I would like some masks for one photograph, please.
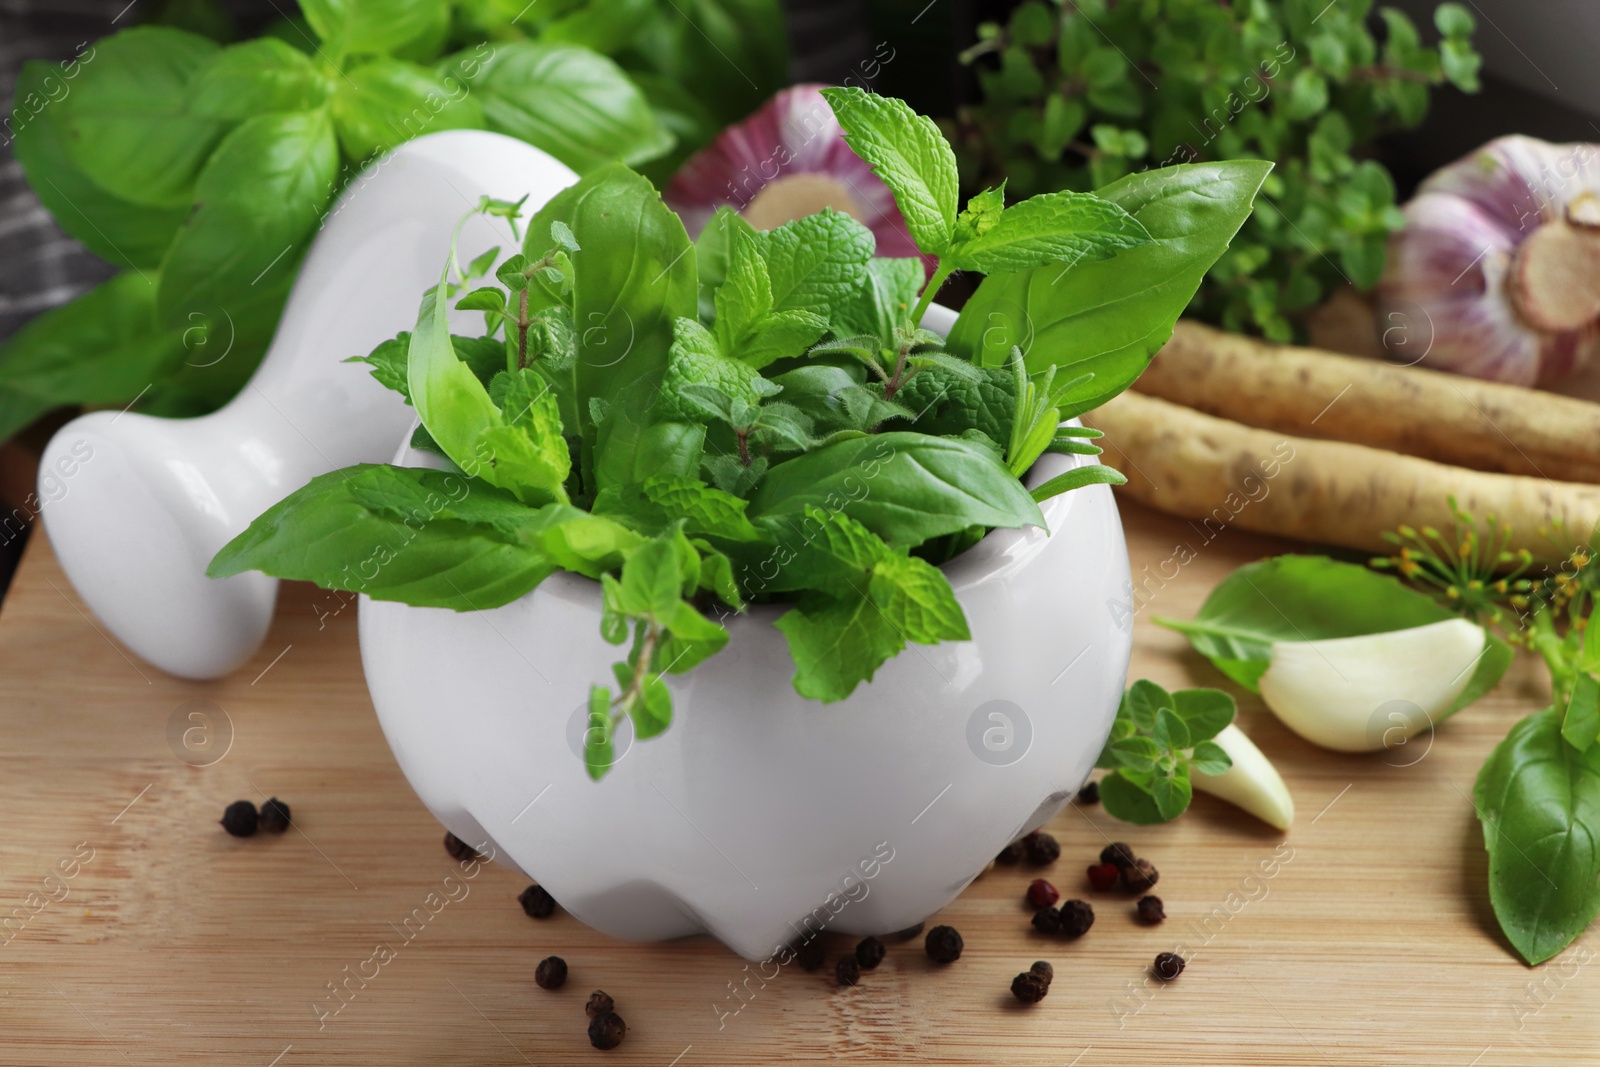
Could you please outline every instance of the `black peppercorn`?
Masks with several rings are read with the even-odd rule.
[[[1133,892],[1144,893],[1153,888],[1159,878],[1159,873],[1149,861],[1141,858],[1136,860],[1133,865],[1122,869],[1122,878],[1125,888]]]
[[[868,937],[859,942],[855,948],[854,953],[855,960],[862,970],[871,970],[876,968],[886,955],[886,949],[883,943],[874,937]]]
[[[1074,899],[1063,902],[1060,907],[1061,931],[1068,938],[1078,938],[1088,931],[1094,922],[1094,913],[1092,907],[1088,902]]]
[[[289,807],[277,798],[273,796],[261,806],[258,823],[260,829],[272,833],[281,833],[286,831],[291,821]]]
[[[938,963],[947,964],[960,958],[964,946],[962,937],[952,926],[940,925],[929,930],[925,938],[925,949],[929,957]]]
[[[1042,933],[1052,935],[1059,933],[1061,928],[1062,919],[1060,910],[1052,905],[1038,909],[1031,918],[1031,924]]]
[[[1023,846],[1016,841],[1004,847],[995,857],[995,863],[1009,865],[1018,863],[1023,858]]]
[[[1130,846],[1121,842],[1114,842],[1102,849],[1099,859],[1102,864],[1112,864],[1120,870],[1130,867],[1134,864],[1136,858]]]
[[[901,930],[889,935],[890,938],[900,941],[909,940],[921,934],[924,928],[924,923],[919,923],[911,927]]]
[[[568,974],[568,968],[566,963],[561,957],[551,956],[544,959],[537,965],[535,973],[535,982],[541,988],[549,990],[559,988],[565,984]]]
[[[452,833],[447,831],[444,840],[444,847],[451,857],[463,863],[478,859],[479,855],[475,849]]]
[[[860,979],[860,967],[853,956],[847,956],[839,959],[836,964],[835,971],[836,981],[839,986],[854,986],[858,984]]]
[[[1011,991],[1018,1001],[1031,1004],[1039,1002],[1045,997],[1050,983],[1042,976],[1031,971],[1018,974],[1011,983]]]
[[[796,950],[796,958],[802,968],[808,972],[816,971],[825,962],[825,954],[820,938],[813,937],[800,945]]]
[[[1164,952],[1156,955],[1153,966],[1153,973],[1159,978],[1165,981],[1171,981],[1180,975],[1186,966],[1183,958],[1175,953],[1169,952]]]
[[[600,990],[593,991],[585,1004],[585,1013],[591,1020],[604,1015],[613,1013],[615,1008],[614,1000],[610,995]]]
[[[233,836],[246,837],[253,835],[258,829],[258,813],[254,804],[248,800],[240,800],[228,805],[220,822],[226,832]]]
[[[614,1012],[608,1012],[591,1019],[588,1028],[588,1035],[592,1046],[601,1050],[609,1050],[618,1046],[626,1035],[626,1025],[623,1019]]]
[[[551,895],[541,886],[535,884],[528,887],[519,895],[518,899],[525,913],[530,917],[538,919],[548,918],[552,915],[556,907],[556,903]]]
[[[1163,903],[1159,897],[1152,895],[1148,895],[1141,898],[1137,903],[1137,914],[1139,919],[1145,923],[1154,924],[1162,922],[1165,917]]]
[[[1047,985],[1053,981],[1053,966],[1048,962],[1043,960],[1034,962],[1030,968],[1030,973],[1041,977]]]
[[[1023,847],[1028,862],[1036,867],[1053,863],[1060,855],[1060,847],[1055,838],[1049,834],[1036,831],[1023,838]]]
[[[1077,794],[1077,802],[1081,805],[1093,805],[1098,803],[1100,798],[1099,783],[1095,781],[1089,781]]]

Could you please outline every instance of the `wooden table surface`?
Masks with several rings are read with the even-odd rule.
[[[955,966],[936,971],[917,942],[891,945],[886,962],[851,990],[791,966],[764,985],[733,955],[706,937],[649,946],[610,941],[563,914],[542,922],[525,917],[514,899],[526,883],[505,868],[485,868],[333,1016],[330,991],[456,870],[435,824],[396,769],[370,706],[358,661],[354,607],[318,622],[318,591],[287,584],[270,637],[253,662],[220,683],[183,683],[131,658],[88,618],[41,535],[36,535],[0,617],[0,917],[0,1064],[549,1065],[599,1060],[586,1041],[582,1003],[592,988],[611,992],[630,1030],[611,1062],[658,1065],[761,1064],[792,1059],[1073,1065],[1422,1064],[1454,1067],[1600,1062],[1600,967],[1591,967],[1593,935],[1537,971],[1521,965],[1498,933],[1486,899],[1484,851],[1469,797],[1478,766],[1512,722],[1546,699],[1540,671],[1524,658],[1494,695],[1402,749],[1358,758],[1321,751],[1287,733],[1253,698],[1241,701],[1241,724],[1282,769],[1300,812],[1287,838],[1207,796],[1174,825],[1140,830],[1074,805],[1052,822],[1064,856],[1050,871],[996,867],[939,916],[963,931],[967,951]],[[1135,575],[1157,574],[1137,624],[1133,673],[1171,686],[1221,679],[1150,614],[1190,615],[1213,584],[1240,563],[1288,546],[1230,530],[1204,546],[1186,524],[1124,504]],[[1078,943],[1046,941],[1030,929],[1022,889],[1037,872],[1084,896],[1084,867],[1110,837],[1126,839],[1158,865],[1168,921],[1156,929],[1136,925],[1129,900],[1097,895],[1095,928]],[[215,822],[228,801],[274,794],[292,802],[297,829],[240,841]],[[193,767],[168,732],[189,701],[210,701],[232,742]],[[1054,960],[1057,981],[1045,1002],[1024,1010],[1007,993],[1011,977],[1037,957]],[[1187,972],[1168,987],[1145,978],[1154,954],[1182,946],[1194,953]],[[534,963],[553,952],[571,965],[568,986],[552,994],[532,984]],[[1168,581],[1158,568],[1185,541],[1199,554]]]

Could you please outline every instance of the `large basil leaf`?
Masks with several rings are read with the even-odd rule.
[[[1027,491],[991,452],[968,441],[907,432],[893,432],[841,440],[774,466],[752,496],[750,516],[781,525],[799,525],[808,506],[848,515],[893,546],[914,547],[928,540],[974,526],[999,527],[1044,526],[1043,516]]]
[[[1580,752],[1562,740],[1560,714],[1549,707],[1517,723],[1481,769],[1473,792],[1489,858],[1490,900],[1507,938],[1528,963],[1537,964],[1556,955],[1586,929],[1600,910],[1600,746]]]
[[[465,85],[458,81],[447,82],[431,70],[395,59],[380,58],[348,70],[337,84],[332,107],[340,144],[347,157],[366,159],[422,134],[454,129],[482,128],[485,120],[480,105]]]
[[[536,542],[544,530],[583,514],[561,504],[537,510],[524,507],[507,494],[453,473],[378,465],[361,465],[321,475],[267,510],[217,553],[206,574],[220,578],[250,570],[415,605],[470,610],[498,607],[524,595],[558,567]]]
[[[64,107],[60,107],[57,94],[71,91],[57,65],[40,61],[25,62],[14,86],[14,114],[25,111],[29,116],[19,119],[13,149],[33,190],[61,228],[101,258],[122,266],[149,268],[157,266],[174,235],[190,211],[187,203],[164,207],[151,207],[120,198],[91,181],[69,156]]]
[[[1231,679],[1254,692],[1271,661],[1271,644],[1349,637],[1414,628],[1458,617],[1427,595],[1363,566],[1319,556],[1286,555],[1244,565],[1215,587],[1193,621],[1158,618],[1157,622],[1186,634],[1195,648]],[[1513,659],[1510,647],[1491,634],[1486,634],[1486,647],[1467,686],[1446,714],[1467,706],[1496,685]]]
[[[447,0],[300,0],[300,7],[307,21],[324,43],[324,50],[338,56],[354,53],[365,54],[393,52],[433,31],[449,7]]]
[[[321,71],[310,57],[279,39],[268,37],[229,46],[211,60],[196,76],[192,92],[192,106],[196,113],[218,119],[242,120],[267,111],[293,111],[314,109],[326,103],[331,89],[329,77]]]
[[[697,305],[695,256],[681,221],[664,203],[649,182],[618,163],[598,169],[552,199],[531,221],[525,250],[531,259],[542,255],[548,246],[552,222],[564,221],[572,230],[580,249],[570,254],[574,277],[573,322],[579,340],[575,374],[578,411],[591,412],[594,400],[610,409],[625,388],[648,389],[664,377],[676,319],[694,317]],[[640,427],[649,423],[644,404],[629,415]],[[586,424],[585,451],[593,449],[594,431]],[[592,461],[584,462],[585,473],[593,469]]]
[[[196,113],[191,106],[190,80],[220,51],[219,46],[203,37],[168,27],[137,27],[97,42],[93,62],[82,63],[76,86],[59,104],[64,109],[68,153],[79,169],[98,185],[121,199],[162,208],[188,204],[199,173],[227,125]]]
[[[242,124],[220,144],[195,186],[200,205],[182,229],[164,261],[158,303],[162,322],[186,325],[193,315],[225,320],[260,291],[293,276],[301,253],[331,196],[339,165],[339,154],[330,117],[324,111],[267,113]]]
[[[673,136],[661,127],[643,94],[615,62],[586,48],[564,45],[517,42],[497,45],[486,61],[464,54],[444,63],[444,69],[468,82],[483,111],[488,128],[520,139],[545,150],[581,174],[613,160],[634,165],[656,157],[672,148]]]
[[[1023,348],[1029,370],[1037,373],[1054,364],[1061,380],[1092,372],[1093,377],[1067,394],[1061,412],[1065,419],[1100,405],[1130,386],[1169,338],[1175,322],[1252,209],[1253,198],[1272,166],[1260,160],[1171,166],[1128,176],[1096,192],[1121,207],[1149,232],[1152,240],[1103,260],[1079,262],[1065,268],[1055,265],[987,277],[965,306],[950,334],[949,347],[989,366],[1005,364],[1014,345]]]

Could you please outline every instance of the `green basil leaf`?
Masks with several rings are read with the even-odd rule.
[[[1127,177],[1097,191],[1099,196],[1123,208],[1151,235],[1151,241],[1106,260],[1081,262],[1065,270],[1055,265],[987,277],[964,307],[949,337],[949,349],[988,366],[1004,366],[1014,345],[1023,348],[1030,373],[1054,366],[1068,379],[1090,371],[1095,376],[1060,399],[1063,417],[1072,417],[1112,399],[1136,379],[1166,340],[1205,276],[1249,214],[1256,193],[1272,167],[1263,161],[1168,166]]]
[[[187,324],[192,316],[239,317],[245,305],[276,284],[293,278],[302,252],[330,200],[339,165],[338,149],[328,115],[319,112],[269,113],[242,123],[219,145],[195,185],[200,206],[182,228],[164,260],[158,298],[159,315],[165,324]]]
[[[1117,204],[1090,193],[1064,191],[1037,195],[999,213],[981,232],[952,246],[949,255],[957,269],[990,273],[1023,270],[1058,262],[1071,268],[1081,262],[1106,259],[1118,252],[1149,242],[1150,236],[1142,225]]]
[[[1563,717],[1561,733],[1566,742],[1579,752],[1587,750],[1600,734],[1600,679],[1585,671],[1579,671],[1574,678],[1571,695]]]
[[[27,119],[17,118],[13,151],[33,191],[63,230],[102,258],[120,266],[155,268],[191,209],[187,202],[165,207],[151,207],[120,198],[91,180],[70,157],[64,107],[58,106],[63,94],[73,90],[56,64],[30,60],[22,65],[13,93],[13,117],[27,111]]]
[[[1503,931],[1528,964],[1537,964],[1556,955],[1588,927],[1600,909],[1600,745],[1579,752],[1561,738],[1561,718],[1555,709],[1549,707],[1520,721],[1487,759],[1475,783],[1474,798],[1489,857],[1490,899]]]
[[[70,303],[37,316],[0,346],[0,390],[37,399],[33,416],[55,406],[86,404],[109,405],[127,403],[168,372],[185,357],[184,329],[158,329],[155,316],[155,283],[130,270],[116,276]],[[26,417],[27,408],[20,408],[14,419]]]
[[[543,42],[568,44],[586,48],[611,56],[626,46],[639,34],[641,22],[656,5],[651,0],[587,0],[538,27],[537,38]]]
[[[157,207],[188,206],[202,167],[227,128],[224,123],[197,113],[192,106],[191,80],[221,50],[213,41],[179,30],[161,27],[135,27],[96,43],[94,62],[83,64],[75,88],[59,105],[64,109],[68,153],[78,168],[95,183],[122,200]]]
[[[846,142],[891,190],[910,233],[921,252],[937,256],[947,250],[954,235],[959,196],[957,165],[953,151],[934,121],[915,112],[901,100],[850,87],[833,87],[821,90],[839,120]]]
[[[778,0],[674,0],[669,4],[655,4],[643,20],[627,56],[627,66],[656,72],[714,115],[720,128],[744,118],[789,83],[788,32]]]
[[[485,119],[478,101],[463,82],[440,77],[426,68],[391,58],[380,58],[348,69],[336,84],[333,100],[333,113],[341,147],[348,157],[367,160],[425,133],[448,130],[483,128]]]
[[[614,160],[636,165],[661,155],[672,148],[673,137],[660,126],[643,94],[615,62],[586,48],[528,42],[496,43],[487,61],[457,55],[443,66],[471,85],[473,96],[480,100],[487,128],[525,141],[549,153],[581,174]],[[542,239],[548,228],[536,230]]]
[[[750,514],[798,523],[808,506],[842,512],[860,522],[891,545],[913,547],[935,537],[976,526],[999,527],[1043,526],[1042,514],[1022,486],[991,453],[972,442],[905,432],[894,432],[838,441],[771,467],[752,499]]]
[[[376,599],[401,601],[412,605],[474,610],[498,607],[525,594],[556,569],[556,563],[521,537],[509,537],[502,508],[514,503],[490,487],[441,472],[376,465],[361,465],[321,475],[270,508],[218,552],[206,571],[210,577],[224,577],[256,569],[275,577],[311,581],[323,587],[365,593]],[[446,517],[464,494],[492,496],[502,506],[491,521]],[[422,499],[436,503],[416,514],[394,502],[413,498],[396,494],[395,487],[408,479],[427,490]],[[521,507],[527,538],[572,510],[543,512]]]
[[[226,47],[197,72],[192,87],[193,110],[197,115],[224,120],[244,120],[264,112],[313,110],[326,104],[333,87],[309,56],[276,38],[262,38]]]
[[[1157,622],[1186,634],[1196,649],[1232,680],[1253,691],[1270,662],[1271,644],[1277,641],[1305,641],[1354,636],[1413,628],[1453,618],[1454,614],[1423,593],[1365,567],[1318,556],[1286,555],[1245,565],[1218,584],[1204,602],[1196,619],[1184,622],[1161,618]],[[1484,654],[1477,668],[1481,673],[1492,654]]]
[[[447,8],[446,0],[300,0],[300,7],[308,23],[323,41],[325,49],[337,56],[354,53],[365,54],[392,52],[430,33],[439,22],[441,9]]]

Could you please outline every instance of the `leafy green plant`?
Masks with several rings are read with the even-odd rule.
[[[1233,765],[1229,756],[1213,739],[1233,721],[1236,709],[1232,697],[1216,689],[1188,689],[1170,693],[1151,681],[1139,680],[1124,694],[1109,738],[1095,766],[1111,771],[1100,780],[1100,797],[1108,813],[1117,818],[1143,825],[1169,821],[1186,811],[1192,799],[1192,775],[1221,775]]]
[[[100,40],[68,68],[30,61],[19,76],[15,152],[33,189],[66,231],[125,272],[73,303],[44,314],[0,348],[0,440],[58,405],[138,405],[154,415],[203,414],[230,399],[258,364],[274,332],[302,255],[344,184],[383,153],[422,133],[464,128],[488,128],[535,144],[582,173],[614,160],[637,166],[692,150],[771,91],[785,64],[781,17],[769,0],[629,0],[560,0],[547,6],[476,0],[301,0],[302,18],[282,21],[268,36],[227,46],[173,26],[142,26]],[[750,64],[762,81],[745,81],[718,48]],[[707,84],[738,78],[703,106],[694,102]],[[194,17],[198,2],[176,13],[188,25],[212,24]]]
[[[1221,248],[1183,245],[1181,234],[1233,232],[1243,221],[1267,167],[1250,162],[1175,169],[1150,179],[1149,199],[1169,206],[1148,216],[1091,193],[1058,193],[1006,209],[995,192],[959,205],[954,155],[933,124],[899,102],[841,88],[826,93],[852,143],[889,184],[924,253],[940,260],[929,284],[918,259],[876,259],[870,230],[831,209],[760,232],[724,208],[694,245],[647,180],[619,163],[600,168],[557,196],[529,221],[525,245],[480,286],[494,256],[457,270],[453,258],[423,301],[415,329],[364,356],[378,380],[406,395],[422,423],[414,442],[450,470],[367,465],[321,476],[267,511],[212,560],[214,577],[253,569],[412,604],[470,610],[507,604],[559,569],[599,580],[603,638],[629,651],[590,693],[588,770],[603,775],[616,722],[627,716],[645,738],[667,727],[673,710],[666,677],[695,667],[729,640],[720,619],[757,601],[792,604],[775,624],[789,642],[798,693],[824,702],[844,699],[908,644],[968,639],[968,624],[939,565],[995,528],[1044,524],[1039,502],[1081,485],[1122,480],[1112,469],[1087,463],[1030,490],[1021,481],[1044,452],[1095,455],[1094,432],[1063,424],[1085,394],[1112,396],[1132,383],[1149,358],[1099,361],[1095,338],[1064,338],[991,360],[985,350],[919,327],[940,275],[952,269],[1102,271],[1154,241],[1177,241],[1169,256],[1196,280]],[[1159,300],[1129,303],[1119,327],[1157,347],[1192,291],[1175,285]],[[483,337],[451,337],[445,313],[451,304],[484,312]],[[516,207],[485,200],[480,209],[512,215]]]
[[[983,99],[948,124],[970,189],[1008,179],[1012,195],[1100,186],[1132,171],[1203,160],[1261,158],[1280,164],[1266,185],[1267,209],[1256,213],[1201,288],[1193,311],[1208,321],[1282,340],[1294,338],[1301,317],[1341,281],[1369,289],[1382,273],[1388,236],[1401,225],[1392,179],[1370,155],[1372,138],[1390,128],[1416,126],[1426,114],[1431,87],[1447,82],[1467,92],[1477,90],[1480,59],[1471,48],[1474,18],[1462,4],[1442,3],[1433,14],[1442,39],[1437,47],[1425,47],[1414,24],[1400,11],[1384,7],[1382,44],[1367,27],[1373,0],[1241,0],[1232,4],[1206,0],[1025,0],[1003,24],[985,23],[965,57],[977,64]]]

